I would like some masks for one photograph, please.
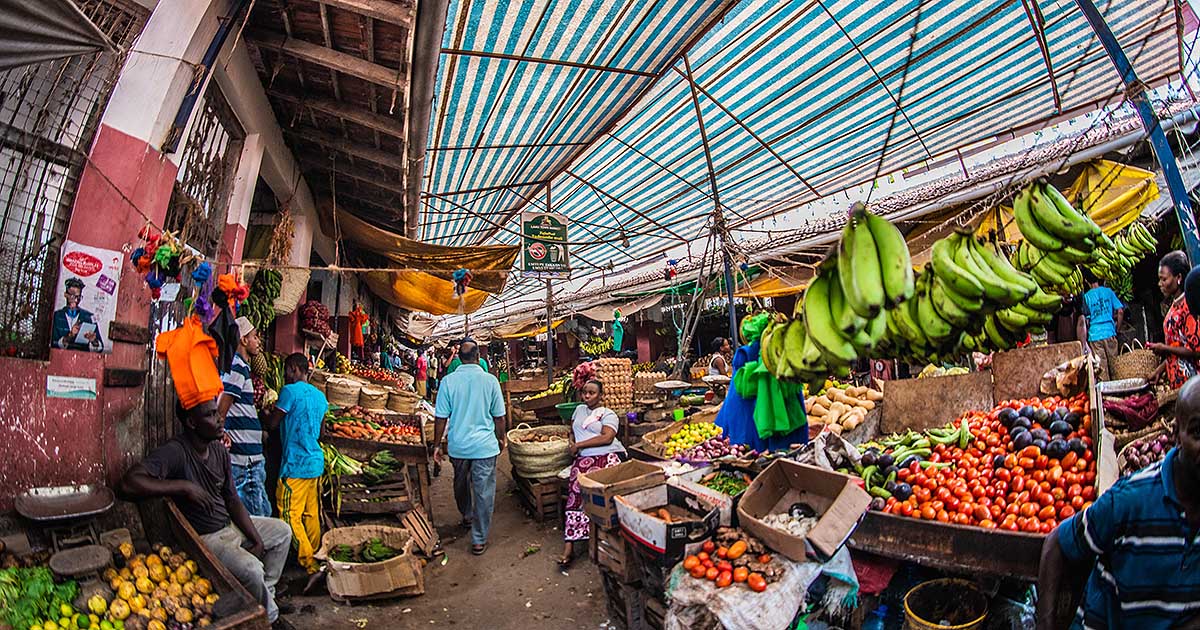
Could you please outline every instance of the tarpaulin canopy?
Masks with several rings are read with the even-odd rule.
[[[614,321],[614,310],[619,310],[623,318],[627,317],[644,309],[652,307],[660,303],[664,297],[661,293],[633,300],[613,302],[585,309],[574,311],[579,315],[600,322],[609,322]]]
[[[92,53],[102,50],[114,50],[113,42],[70,0],[0,0],[0,71],[8,69],[71,56]]]
[[[600,273],[609,261],[648,260],[670,248],[701,239],[708,233],[714,204],[692,94],[694,80],[727,226],[735,229],[911,165],[937,160],[964,146],[1030,130],[1124,97],[1124,89],[1104,50],[1074,2],[899,0],[879,4],[854,0],[745,0],[732,4],[708,0],[623,3],[610,0],[451,0],[439,73],[437,108],[430,134],[431,159],[422,225],[423,239],[455,245],[517,242],[516,212],[545,209],[549,183],[551,206],[571,219],[572,259],[583,275]],[[1127,0],[1102,4],[1101,10],[1143,81],[1154,84],[1180,73],[1175,4],[1172,0]],[[530,282],[515,294],[540,290]]]
[[[802,293],[814,275],[813,269],[806,267],[788,267],[784,268],[769,268],[766,273],[751,281],[748,287],[737,292],[735,296],[741,298],[767,298],[794,295]]]
[[[499,339],[517,339],[535,336],[546,333],[546,325],[538,323],[536,318],[530,318],[492,328],[490,330],[493,337]],[[556,329],[566,320],[564,319],[558,319],[552,325]]]
[[[362,277],[370,289],[386,301],[398,307],[437,315],[473,312],[482,306],[489,294],[502,291],[519,250],[517,246],[498,245],[467,247],[442,246],[412,240],[374,226],[347,212],[338,212],[335,220],[332,203],[324,202],[320,214],[322,230],[328,235],[358,244],[353,257],[358,264],[389,269],[363,272]],[[454,294],[453,272],[464,268],[472,273],[470,285],[461,297]]]

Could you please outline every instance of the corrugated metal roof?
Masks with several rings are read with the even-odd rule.
[[[1094,108],[1124,93],[1112,65],[1073,2],[1028,2],[1040,8],[1051,73],[1021,0],[904,0],[879,4],[845,0],[745,1],[737,4],[687,52],[698,88],[726,218],[734,226],[782,211],[997,134],[1037,126],[1068,112]],[[497,4],[475,0],[457,0],[452,5],[444,47],[618,68],[620,72],[573,66],[443,54],[433,137],[422,237],[438,243],[516,242],[514,211],[544,207],[541,184],[550,180],[554,210],[572,218],[573,259],[585,274],[591,267],[643,257],[705,234],[712,209],[704,157],[688,83],[675,56],[723,7],[716,1],[663,0],[645,3],[545,0]],[[1101,7],[1144,81],[1153,82],[1178,72],[1179,54],[1171,0],[1126,0]],[[651,82],[632,110],[588,147],[577,144],[588,141]]]

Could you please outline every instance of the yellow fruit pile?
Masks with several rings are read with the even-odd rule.
[[[126,566],[119,570],[109,569],[103,574],[116,596],[109,602],[89,600],[89,609],[96,614],[107,613],[107,618],[114,623],[122,621],[128,630],[166,630],[166,625],[171,619],[181,624],[192,624],[198,628],[212,625],[211,612],[219,596],[213,591],[211,582],[199,575],[197,564],[182,552],[176,552],[163,545],[149,555],[133,554],[132,545],[121,545],[120,551],[126,560]],[[113,630],[122,630],[114,626]]]
[[[691,448],[712,438],[720,437],[722,429],[716,425],[711,423],[698,422],[687,426],[670,436],[664,445],[668,457]]]
[[[56,620],[51,619],[38,624],[31,625],[28,630],[94,630],[103,628],[103,630],[125,630],[123,625],[117,626],[110,622],[103,620],[96,614],[88,614],[76,612],[70,604],[61,604],[58,612],[62,616]]]

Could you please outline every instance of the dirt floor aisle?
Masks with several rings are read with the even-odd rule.
[[[584,553],[564,576],[553,561],[562,553],[561,523],[536,524],[521,508],[505,454],[498,460],[496,504],[489,548],[483,556],[470,555],[468,532],[458,525],[460,518],[453,500],[451,469],[447,462],[440,477],[433,480],[433,517],[449,559],[444,566],[435,561],[425,568],[425,595],[370,605],[338,606],[325,595],[302,597],[297,595],[302,581],[294,586],[297,596],[280,598],[299,609],[286,617],[300,630],[316,629],[325,630],[454,627],[526,630],[537,628],[594,628],[609,627],[602,584],[597,570]],[[540,550],[525,557],[526,552],[539,545]],[[289,570],[284,579],[295,576]]]

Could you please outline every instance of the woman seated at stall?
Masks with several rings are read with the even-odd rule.
[[[565,514],[564,534],[565,544],[563,554],[558,562],[560,569],[565,570],[573,562],[574,542],[588,540],[590,520],[583,510],[583,501],[578,480],[580,475],[615,465],[626,459],[626,450],[616,437],[619,426],[619,420],[613,411],[601,405],[603,394],[603,384],[597,380],[589,380],[584,386],[581,393],[583,404],[576,407],[572,419],[572,442],[569,449],[574,459],[571,469]]]
[[[1163,325],[1165,343],[1150,343],[1145,346],[1165,359],[1154,372],[1152,380],[1164,383],[1170,390],[1177,390],[1192,376],[1197,375],[1197,361],[1200,357],[1200,324],[1189,308],[1183,289],[1184,280],[1190,270],[1187,259],[1182,251],[1172,251],[1161,259],[1159,267],[1159,286],[1169,306]]]

